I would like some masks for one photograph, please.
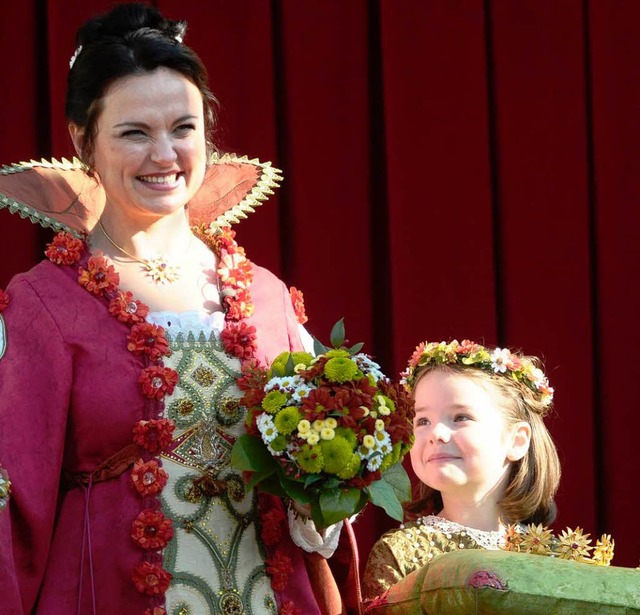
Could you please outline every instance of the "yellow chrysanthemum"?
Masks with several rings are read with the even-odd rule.
[[[321,430],[320,434],[320,438],[325,441],[332,440],[335,436],[336,435],[335,430],[328,427],[326,427]]]
[[[615,542],[609,534],[605,534],[597,541],[592,555],[592,559],[596,564],[604,566],[609,566],[613,558]]]
[[[314,431],[319,432],[325,427],[325,421],[323,420],[318,419],[313,422],[312,427]]]
[[[362,443],[365,448],[369,449],[373,449],[376,443],[375,439],[372,435],[368,434],[363,437],[363,439]]]
[[[385,424],[383,420],[381,419],[376,419],[375,423],[375,427],[376,431],[383,431],[385,427]]]
[[[288,398],[286,394],[278,390],[273,390],[266,395],[262,402],[262,408],[267,412],[271,414],[277,413],[286,403]]]
[[[386,396],[382,395],[378,395],[374,398],[377,405],[377,410],[380,414],[384,416],[388,416],[391,412],[395,411],[395,404],[391,399]]]
[[[304,444],[295,456],[297,462],[301,469],[308,473],[320,473],[323,469],[323,454],[320,447]]]
[[[325,427],[332,429],[336,429],[338,425],[337,421],[336,419],[332,417],[328,417],[325,421]]]
[[[593,547],[590,546],[591,541],[589,538],[590,534],[583,534],[583,530],[579,527],[574,530],[568,528],[561,533],[558,537],[558,546],[557,553],[561,559],[566,559],[580,561],[588,556]]]
[[[520,549],[525,552],[534,554],[545,555],[550,552],[553,539],[552,532],[541,524],[537,525],[531,523],[524,534],[520,545]]]
[[[286,435],[291,434],[297,427],[301,419],[301,415],[297,408],[293,407],[288,407],[279,411],[275,417],[274,423],[279,433]]]
[[[308,434],[311,430],[311,423],[306,419],[304,419],[299,421],[297,428],[299,435],[306,434]]]
[[[322,451],[324,466],[324,471],[329,473],[336,474],[344,469],[346,465],[350,462],[353,455],[351,447],[345,439],[339,437],[335,437],[331,440],[323,440],[320,445]]]
[[[335,357],[337,358],[332,358],[325,364],[324,371],[325,376],[332,382],[342,383],[352,380],[356,374],[358,368],[354,361],[345,357]]]
[[[360,456],[356,454],[352,454],[351,458],[345,466],[337,474],[338,477],[344,480],[348,480],[354,477],[358,472],[360,468],[361,462]]]
[[[320,440],[320,436],[315,432],[311,432],[306,439],[309,445],[317,445]]]

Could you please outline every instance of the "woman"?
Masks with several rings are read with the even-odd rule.
[[[13,490],[0,514],[0,591],[3,613],[81,613],[331,613],[343,608],[322,555],[333,553],[340,528],[322,538],[277,500],[246,489],[240,475],[229,466],[230,447],[244,427],[236,380],[256,361],[267,361],[286,349],[301,349],[300,329],[287,288],[268,271],[251,265],[225,226],[264,199],[279,178],[269,166],[215,155],[209,140],[215,118],[204,69],[196,54],[182,43],[186,24],[166,20],[156,9],[142,5],[124,5],[90,21],[78,32],[78,47],[70,63],[66,109],[71,137],[82,164],[28,164],[0,177],[3,204],[61,232],[47,249],[48,260],[14,279],[6,292],[0,330],[4,355],[0,361],[0,465]]]

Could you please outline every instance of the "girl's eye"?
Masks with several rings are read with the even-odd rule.
[[[429,425],[430,423],[429,419],[425,417],[420,417],[416,419],[415,424],[416,427]]]
[[[472,420],[472,417],[467,414],[459,414],[455,416],[454,421],[457,422],[463,422]]]

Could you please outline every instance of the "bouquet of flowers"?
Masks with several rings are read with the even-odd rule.
[[[343,346],[345,337],[342,319],[334,327],[331,334],[332,349],[315,341],[315,357],[305,352],[281,353],[267,370],[254,365],[246,368],[238,384],[244,392],[243,403],[247,409],[247,433],[237,440],[232,451],[231,464],[247,473],[248,485],[310,507],[312,518],[318,528],[324,528],[356,513],[369,501],[383,508],[393,519],[402,520],[403,514],[401,502],[410,499],[410,483],[401,461],[413,443],[412,424],[414,414],[413,401],[404,387],[387,379],[369,356],[360,352],[362,344],[347,348]]]

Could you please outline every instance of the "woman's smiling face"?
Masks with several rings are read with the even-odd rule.
[[[449,492],[466,496],[475,501],[496,490],[499,498],[508,478],[508,472],[513,454],[515,427],[507,424],[499,393],[492,384],[458,373],[435,369],[420,379],[414,390],[416,413],[414,421],[415,442],[411,450],[411,458],[413,469],[421,481],[442,493],[444,500]]]
[[[177,72],[166,68],[159,68],[153,71],[122,78],[111,85],[100,102],[101,107],[92,148],[92,163],[105,189],[108,207],[120,209],[128,218],[140,217],[155,218],[170,214],[184,207],[201,186],[206,168],[206,149],[202,95],[195,85]],[[75,135],[72,127],[72,134],[78,150],[80,132]]]

